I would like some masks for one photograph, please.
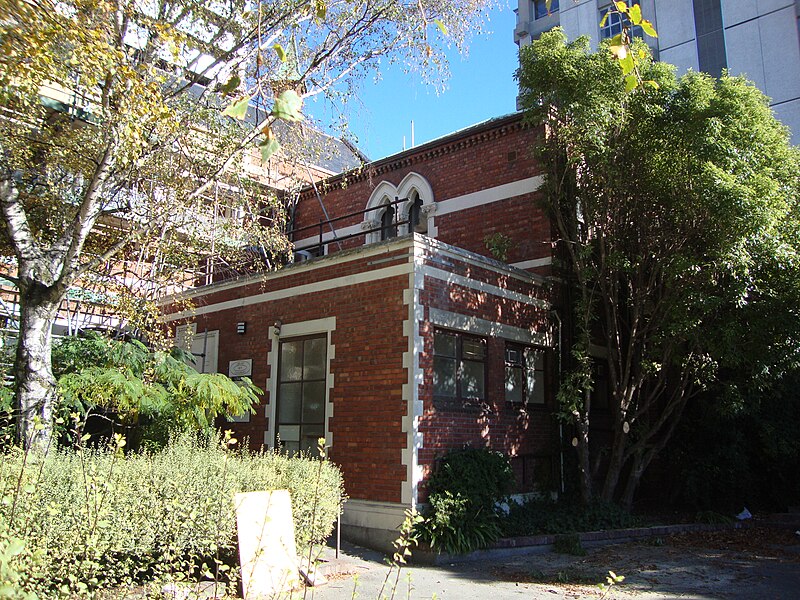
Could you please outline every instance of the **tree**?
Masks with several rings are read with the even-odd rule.
[[[642,78],[653,85],[626,86],[618,59],[606,50],[591,54],[585,37],[568,44],[562,32],[553,31],[522,51],[519,78],[530,119],[545,127],[539,154],[548,177],[543,192],[559,237],[558,249],[564,262],[564,296],[574,319],[568,370],[559,393],[561,416],[575,425],[582,498],[588,501],[594,494],[593,484],[603,466],[606,472],[598,495],[607,500],[618,499],[629,505],[645,469],[669,441],[685,405],[725,366],[746,357],[765,366],[790,363],[797,358],[798,313],[785,307],[799,305],[798,232],[799,151],[789,145],[786,129],[772,117],[766,98],[746,79],[724,76],[718,80],[693,71],[676,80],[673,66],[651,61],[644,45],[634,46]],[[607,366],[613,439],[607,455],[589,456],[593,356]],[[753,314],[770,323],[756,332],[745,326]]]
[[[5,276],[17,286],[20,298],[19,337],[15,366],[18,435],[24,443],[46,450],[50,441],[56,387],[51,368],[51,328],[55,313],[71,286],[86,281],[106,263],[134,254],[180,269],[213,239],[216,252],[235,252],[251,246],[279,254],[287,245],[281,233],[282,205],[239,176],[243,154],[258,147],[265,162],[280,148],[280,133],[273,126],[278,118],[290,125],[303,119],[301,99],[316,95],[339,99],[383,57],[419,64],[427,74],[438,73],[445,64],[441,40],[461,46],[489,3],[484,0],[444,0],[440,2],[398,2],[394,0],[234,0],[213,4],[191,0],[160,0],[144,3],[127,0],[0,0],[0,100],[4,108],[0,128],[0,207],[5,225],[7,254],[14,256],[13,271]],[[233,179],[240,191],[228,198],[242,218],[223,233],[211,226],[218,221],[207,194],[220,179]],[[169,271],[162,271],[153,288],[170,279]]]
[[[261,391],[247,377],[237,382],[220,373],[200,373],[193,367],[194,357],[186,351],[175,347],[168,352],[151,350],[137,340],[115,340],[92,331],[83,335],[64,338],[55,346],[53,355],[54,371],[62,401],[59,406],[62,421],[80,427],[76,433],[82,433],[82,426],[93,417],[101,417],[114,428],[121,427],[134,431],[140,439],[152,446],[166,445],[169,435],[178,432],[209,431],[218,416],[240,416],[253,411]]]

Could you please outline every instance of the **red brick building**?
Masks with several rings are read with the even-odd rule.
[[[205,286],[189,294],[195,309],[168,314],[167,321],[196,329],[195,349],[203,349],[205,370],[250,376],[265,392],[262,405],[247,421],[231,424],[239,436],[247,436],[252,447],[283,445],[287,450],[308,449],[324,436],[332,458],[343,470],[348,497],[342,522],[346,535],[379,546],[394,538],[405,509],[425,501],[425,481],[437,458],[448,449],[468,444],[501,450],[511,456],[521,491],[554,487],[557,446],[552,417],[558,328],[551,308],[552,235],[549,221],[536,202],[541,173],[530,152],[538,134],[514,115],[488,121],[328,180],[302,194],[294,210],[295,245],[306,259],[266,275]],[[486,237],[500,233],[508,262],[490,258]]]

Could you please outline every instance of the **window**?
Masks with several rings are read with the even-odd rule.
[[[715,77],[719,77],[727,66],[727,60],[720,0],[694,0],[693,5],[697,42],[699,69]]]
[[[548,16],[548,12],[546,4],[546,0],[534,0],[534,9],[535,19],[539,19],[544,18]],[[559,0],[552,0],[550,8],[550,14],[557,13],[559,10]]]
[[[545,405],[545,383],[544,350],[513,344],[507,344],[505,354],[505,397],[507,402],[540,405]]]
[[[460,400],[473,399],[484,400],[486,396],[486,365],[487,361],[486,340],[482,338],[455,332],[436,330],[434,334],[434,373],[433,380],[435,396]]]
[[[601,39],[608,39],[622,33],[622,23],[621,14],[614,12],[609,14],[600,30],[600,35]],[[630,32],[631,38],[638,37],[645,37],[641,28],[637,26],[631,28]],[[601,10],[601,21],[609,11],[610,7]],[[632,2],[628,0],[628,5],[639,4],[638,2]]]
[[[408,228],[409,232],[413,232],[427,234],[427,223],[422,213],[423,202],[418,193],[415,189],[409,196],[410,204],[408,215]]]
[[[325,409],[327,380],[326,365],[327,335],[293,339],[280,342],[279,354],[276,420],[277,444],[279,440],[282,449],[290,453],[301,451],[308,451],[313,455],[317,455],[317,440],[325,435]]]
[[[391,205],[387,205],[381,215],[381,240],[389,239],[397,236],[397,226],[395,220],[395,208]]]

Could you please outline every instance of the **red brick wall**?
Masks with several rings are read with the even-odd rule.
[[[332,179],[323,195],[323,202],[330,217],[334,218],[365,209],[370,196],[377,185],[384,180],[396,186],[412,171],[428,179],[437,202],[539,175],[541,170],[531,154],[537,135],[537,130],[522,126],[521,117],[485,131],[443,142],[440,147],[431,149],[426,145],[417,152],[411,151],[394,160],[380,161],[366,167],[363,173],[346,175],[347,183],[343,188],[339,178]],[[514,240],[507,262],[517,262],[551,256],[550,240],[552,236],[549,221],[536,202],[538,195],[530,193],[462,211],[434,216],[439,240],[484,255],[490,255],[483,240],[485,236],[500,232]],[[324,217],[317,198],[312,192],[302,196],[295,213],[295,227],[317,226]],[[365,216],[357,215],[335,223],[338,229],[361,223]],[[364,244],[364,234],[341,243],[346,249]],[[296,239],[303,239],[317,235],[317,228],[301,232]],[[329,246],[329,252],[335,252],[339,246],[335,242]],[[377,212],[369,218],[377,218]]]
[[[549,350],[546,359],[546,406],[521,407],[505,401],[504,376],[505,339],[487,336],[487,395],[485,403],[451,408],[435,402],[433,392],[433,338],[435,326],[427,321],[420,328],[424,350],[419,359],[426,384],[420,388],[420,397],[424,407],[419,429],[423,436],[423,447],[419,452],[419,461],[428,476],[434,467],[435,461],[450,449],[465,446],[488,447],[510,455],[518,473],[519,491],[525,491],[523,484],[549,485],[553,481],[541,474],[541,464],[547,472],[554,457],[555,429],[552,416],[555,388],[553,376],[556,358],[553,349]],[[550,327],[547,310],[525,303],[500,298],[449,282],[427,277],[419,299],[426,308],[426,314],[433,308],[538,332],[546,332]],[[466,275],[502,288],[547,299],[548,289],[455,261],[451,265],[450,272]],[[425,492],[423,488],[420,500],[424,500]],[[526,473],[522,474],[523,460]]]
[[[336,357],[331,361],[333,417],[328,426],[334,440],[331,456],[342,468],[349,497],[399,503],[407,472],[401,456],[408,439],[401,425],[409,404],[401,395],[410,375],[401,363],[409,342],[403,335],[403,325],[410,308],[403,303],[403,292],[410,283],[407,275],[324,290],[319,286],[331,280],[407,263],[409,241],[383,246],[380,254],[332,256],[294,267],[241,287],[213,290],[195,300],[198,307],[312,285],[300,294],[198,316],[198,331],[219,329],[219,369],[226,373],[229,360],[253,358],[253,381],[264,387],[268,377],[269,329],[277,319],[286,324],[336,316],[336,328],[331,337]],[[331,217],[364,209],[375,186],[385,180],[397,186],[409,172],[417,172],[429,181],[437,202],[532,177],[541,172],[530,154],[537,134],[513,118],[446,139],[368,166],[362,174],[349,174],[346,188],[336,179],[330,181],[322,199]],[[424,439],[418,462],[428,471],[445,450],[467,444],[492,447],[515,457],[547,455],[554,444],[553,385],[549,385],[548,405],[525,410],[504,401],[504,340],[488,338],[487,400],[484,406],[462,410],[436,409],[432,387],[433,326],[426,321],[419,326],[424,348],[418,359],[425,378],[418,391],[424,407],[419,427]],[[536,201],[537,194],[529,193],[457,212],[434,216],[439,241],[489,256],[483,237],[499,231],[515,241],[508,258],[509,263],[551,257],[551,225]],[[419,300],[427,310],[434,308],[542,333],[550,328],[547,310],[427,276]],[[547,289],[487,265],[477,265],[432,251],[424,264],[510,291],[547,300]],[[264,404],[248,424],[226,424],[259,448],[268,425],[264,410],[271,400],[265,393]],[[322,213],[315,195],[302,195],[296,211],[296,226],[317,224]],[[337,228],[360,224],[364,217],[359,214],[336,224]],[[343,246],[356,249],[364,244],[363,234]],[[247,334],[235,334],[235,323],[247,321]],[[555,357],[551,355],[548,367],[553,372]],[[537,271],[548,275],[549,266]],[[298,237],[312,237],[311,231]]]
[[[330,317],[336,317],[336,328],[331,337],[336,353],[330,364],[334,385],[329,399],[332,403],[334,417],[329,420],[329,430],[333,435],[332,460],[342,467],[349,497],[394,502],[401,500],[401,486],[408,476],[400,458],[408,438],[402,430],[402,420],[408,408],[401,396],[403,384],[408,381],[407,369],[403,368],[402,361],[407,342],[403,334],[403,321],[408,318],[408,306],[403,304],[403,291],[408,285],[408,276],[404,275],[354,285],[200,315],[196,319],[198,331],[219,329],[219,370],[226,373],[229,360],[253,358],[253,381],[260,387],[265,388],[268,376],[267,354],[270,349],[269,329],[277,319],[286,324]],[[269,280],[265,284],[221,291],[200,299],[199,305],[208,305],[258,292],[282,289],[290,283],[297,285],[326,280],[334,276],[373,269],[368,263],[383,256],[373,256],[367,259],[316,269]],[[271,400],[265,389],[264,401],[248,423],[224,423],[223,427],[233,429],[239,438],[248,437],[252,448],[260,449],[268,423],[264,413]],[[238,321],[248,322],[246,335],[236,335],[235,326]],[[407,249],[390,254],[406,257]],[[384,261],[374,268],[391,266]]]

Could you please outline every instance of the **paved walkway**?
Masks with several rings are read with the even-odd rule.
[[[792,600],[800,597],[800,537],[789,531],[774,544],[769,540],[762,545],[769,551],[738,552],[729,548],[703,548],[679,543],[662,545],[651,542],[636,542],[589,549],[586,556],[580,557],[546,553],[437,566],[404,566],[398,581],[393,572],[384,587],[388,569],[381,554],[346,544],[338,566],[342,573],[331,577],[326,585],[305,590],[305,599],[336,600],[355,598],[362,600],[377,600],[381,598],[456,600],[504,600],[508,599],[553,600],[600,597],[596,583],[603,581],[609,569],[626,576],[625,583],[615,587],[611,598],[645,600],[769,599]],[[394,597],[391,590],[396,580],[397,584]]]

